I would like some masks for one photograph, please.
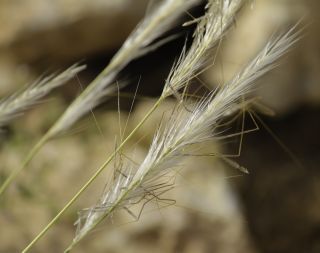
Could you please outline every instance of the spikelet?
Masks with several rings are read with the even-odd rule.
[[[162,96],[167,96],[173,94],[183,87],[193,78],[198,74],[200,69],[204,66],[205,62],[208,58],[208,54],[210,53],[210,49],[223,37],[227,30],[233,22],[236,14],[242,6],[244,1],[240,0],[227,1],[225,0],[210,0],[206,6],[207,14],[197,20],[198,24],[194,33],[194,39],[190,49],[185,53],[185,47],[176,64],[172,69],[167,80],[163,91]]]
[[[41,79],[29,86],[20,91],[19,91],[8,97],[0,100],[0,127],[5,125],[9,123],[13,119],[18,116],[22,114],[28,109],[40,101],[41,97],[42,98],[54,89],[64,84],[81,71],[86,67],[84,66],[74,65],[57,75],[51,75]]]
[[[165,0],[159,4],[155,10],[145,17],[142,22],[140,22],[136,28],[126,40],[123,45],[111,60],[109,64],[70,106],[49,131],[48,138],[53,138],[68,129],[77,121],[100,103],[103,97],[117,89],[115,85],[109,86],[113,83],[115,78],[122,68],[126,66],[132,60],[154,49],[164,43],[166,40],[154,44],[153,42],[166,31],[170,28],[175,21],[189,8],[200,1],[198,0]]]

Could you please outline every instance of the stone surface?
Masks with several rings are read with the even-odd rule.
[[[286,0],[261,0],[259,1],[252,1],[252,4],[247,6],[236,20],[236,25],[230,32],[219,48],[217,62],[210,70],[206,72],[205,79],[212,85],[223,83],[228,80],[249,61],[265,44],[272,36],[276,32],[284,32],[302,20],[302,24],[307,24],[301,34],[301,39],[279,63],[281,64],[274,70],[259,81],[260,85],[256,92],[256,97],[261,97],[263,103],[274,110],[278,115],[291,112],[303,104],[314,105],[320,105],[320,78],[319,71],[315,71],[320,68],[320,46],[319,48],[320,37],[317,31],[320,21],[318,14],[319,6],[319,2],[315,0],[310,1],[296,0],[292,1]]]
[[[46,0],[2,0],[0,6],[0,96],[10,93],[34,80],[44,73],[52,72],[78,62],[107,51],[113,53],[121,44],[143,16],[147,5],[147,0],[132,1],[128,0],[107,1],[95,0],[91,1],[63,0],[54,1]]]
[[[73,61],[79,61],[79,56],[83,57],[104,50],[113,50],[119,46],[143,15],[146,7],[147,1],[143,0],[133,1],[124,0],[114,1],[109,0],[105,1],[98,0],[90,1],[81,1],[69,0],[65,1],[35,0],[28,0],[26,1],[16,0],[14,1],[1,1],[0,6],[0,27],[1,31],[0,40],[0,54],[6,51],[14,56],[18,62],[22,63],[42,61],[50,62]]]

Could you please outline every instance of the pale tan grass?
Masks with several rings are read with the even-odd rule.
[[[40,79],[31,84],[19,91],[7,97],[0,100],[0,127],[5,125],[15,118],[21,115],[28,109],[41,101],[40,100],[54,89],[58,87],[63,85],[85,68],[85,66],[74,65],[57,75],[51,75]]]

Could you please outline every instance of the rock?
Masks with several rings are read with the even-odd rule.
[[[128,0],[113,1],[109,0],[78,1],[72,0],[63,1],[37,0],[25,0],[9,1],[5,0],[0,2],[0,97],[7,96],[22,87],[31,83],[39,77],[56,71],[60,71],[70,65],[103,52],[112,52],[118,48],[127,36],[143,16],[148,2],[147,0],[138,0],[133,2]],[[64,95],[68,100],[68,94],[74,98],[75,90],[79,89],[79,84],[75,82],[73,86],[64,89]],[[88,84],[86,76],[84,76],[83,83]],[[93,76],[91,72],[88,79],[92,80]],[[105,56],[106,63],[109,56]]]
[[[309,24],[302,32],[301,39],[280,62],[280,66],[259,81],[260,86],[255,95],[262,98],[262,103],[273,109],[278,114],[288,113],[303,104],[316,105],[320,105],[320,72],[315,70],[320,68],[320,46],[319,48],[320,37],[316,31],[320,20],[318,16],[319,2],[314,0],[308,2],[300,0],[289,1],[287,0],[262,0],[260,1],[253,1],[252,5],[248,5],[236,20],[236,26],[232,29],[223,42],[219,51],[217,59],[221,59],[205,74],[206,81],[212,85],[223,83],[228,80],[259,52],[274,32],[284,32],[297,23],[304,17],[303,22]]]
[[[72,0],[64,1],[37,0],[35,1],[28,0],[26,1],[1,1],[0,6],[0,27],[1,31],[0,40],[0,55],[4,52],[10,52],[18,62],[26,63],[42,61],[48,62],[52,65],[55,62],[67,62],[80,60],[79,56],[86,57],[86,55],[95,54],[103,50],[115,50],[127,36],[144,14],[147,2],[146,0],[132,1],[125,0],[117,1],[106,1],[96,0],[88,2],[83,0],[79,1]]]

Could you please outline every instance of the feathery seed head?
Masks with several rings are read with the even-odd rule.
[[[120,169],[128,172],[120,173],[115,178],[109,189],[100,200],[96,207],[92,208],[87,216],[80,220],[85,222],[78,227],[78,232],[74,240],[74,243],[78,242],[98,224],[101,220],[110,215],[116,210],[122,208],[128,209],[132,204],[131,200],[135,200],[140,198],[151,192],[161,183],[165,175],[168,175],[180,162],[186,150],[191,150],[191,155],[194,145],[208,140],[218,136],[211,133],[218,125],[218,123],[230,109],[236,108],[239,104],[240,98],[251,90],[254,81],[272,68],[274,61],[284,54],[297,39],[296,34],[292,28],[289,32],[269,42],[263,50],[236,76],[218,90],[214,91],[206,97],[196,102],[189,105],[194,109],[190,112],[186,111],[184,106],[180,104],[172,113],[172,115],[166,124],[162,123],[155,135],[145,158],[141,164],[135,169],[128,170]],[[98,212],[97,209],[102,210]]]
[[[22,114],[29,108],[39,102],[41,98],[42,98],[54,89],[64,84],[85,68],[85,66],[74,65],[69,68],[61,73],[57,75],[51,75],[37,81],[31,85],[20,91],[6,98],[0,99],[0,127],[10,122],[14,118]]]

